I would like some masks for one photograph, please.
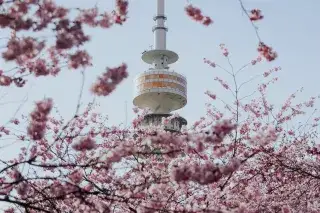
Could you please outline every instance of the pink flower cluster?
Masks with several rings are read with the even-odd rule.
[[[126,0],[116,0],[116,11],[114,15],[115,15],[114,18],[116,24],[120,24],[121,25],[126,21],[126,17],[128,12],[128,1]]]
[[[273,49],[262,42],[260,42],[257,50],[258,50],[259,53],[265,58],[266,58],[267,61],[272,61],[276,59],[277,58],[277,54]]]
[[[201,124],[205,121],[205,117],[201,117],[199,120],[195,121],[193,125],[192,126],[193,130],[194,129],[200,126],[200,124]]]
[[[194,164],[192,165],[188,164],[184,164],[178,167],[173,167],[171,170],[171,177],[174,181],[179,182],[193,181],[204,185],[216,182],[222,178],[222,174],[217,166],[213,165],[213,163],[209,162],[204,165]]]
[[[221,120],[224,115],[217,109],[210,104],[208,104],[207,107],[207,114],[210,118],[211,116],[211,119],[217,121]]]
[[[30,29],[33,25],[33,21],[29,18],[23,18],[26,13],[27,15],[28,11],[28,4],[33,2],[31,1],[12,1],[10,2],[14,2],[13,6],[9,9],[7,13],[5,13],[1,14],[0,19],[0,27],[2,28],[9,27],[17,31],[22,30],[26,30]],[[0,6],[3,2],[3,0],[0,0]],[[4,3],[7,3],[11,1],[8,1]]]
[[[8,41],[7,45],[7,49],[6,51],[2,53],[3,58],[8,61],[16,60],[16,62],[20,65],[24,64],[25,61],[35,58],[44,47],[44,42],[38,42],[33,38],[29,37],[18,39],[14,37]]]
[[[23,199],[27,198],[27,196],[30,196],[31,187],[27,184],[29,183],[23,182],[21,183],[20,183],[16,189],[17,192],[21,197]]]
[[[217,143],[218,142],[222,142],[222,141],[226,135],[228,135],[231,131],[235,129],[236,125],[234,124],[229,120],[224,120],[222,121],[217,123],[212,127],[213,135],[215,136],[213,142]]]
[[[17,170],[15,169],[10,173],[10,177],[15,181],[19,181],[23,179],[23,178],[22,174]]]
[[[27,132],[30,137],[34,140],[39,140],[43,138],[46,130],[46,123],[48,119],[48,116],[52,108],[53,104],[52,99],[46,99],[44,100],[36,103],[36,107],[34,111],[30,114],[31,120],[27,129]]]
[[[204,93],[214,100],[216,100],[216,95],[209,91],[207,91]]]
[[[198,183],[204,185],[210,184],[218,181],[224,176],[222,175],[227,175],[231,173],[236,170],[240,166],[240,162],[236,160],[232,160],[227,166],[221,167],[215,165],[211,162],[207,162],[203,164],[194,163],[190,165],[190,163],[185,163],[180,166],[173,166],[170,172],[171,172],[171,177],[174,181],[179,182],[193,181]]]
[[[264,146],[269,144],[272,142],[276,141],[278,137],[278,132],[281,131],[281,127],[279,128],[269,128],[266,126],[265,126],[261,128],[263,130],[256,135],[252,137],[251,138],[249,142],[252,144],[255,144],[260,146]]]
[[[303,103],[305,106],[306,107],[313,107],[315,103],[315,99],[317,99],[315,97],[311,97],[310,100],[307,101]]]
[[[14,208],[9,208],[5,210],[4,213],[15,213],[15,212]],[[1,1],[2,0],[0,0],[0,1]]]
[[[69,11],[68,9],[61,7],[57,6],[54,1],[43,1],[39,3],[38,1],[33,0],[29,0],[28,3],[31,4],[39,5],[40,6],[36,12],[35,15],[39,21],[35,23],[37,24],[36,25],[35,30],[39,31],[42,30],[48,26],[48,24],[49,24],[55,20],[53,19],[61,19],[65,18]]]
[[[111,27],[114,23],[122,25],[126,20],[127,16],[128,5],[128,1],[118,0],[116,2],[116,10],[112,12],[114,13],[112,15],[106,12],[102,14],[99,14],[98,9],[97,7],[88,9],[84,9],[80,11],[80,13],[76,20],[80,22],[88,25],[92,27],[94,27],[99,26],[103,28],[107,28]],[[99,17],[101,18],[97,20],[98,16]]]
[[[87,52],[88,51],[79,50],[74,54],[70,55],[69,60],[69,67],[75,69],[79,68],[80,66],[84,68],[88,66],[92,65],[91,62],[91,58]]]
[[[208,64],[212,67],[216,67],[216,64],[213,62],[205,58],[203,59],[204,61],[204,63]]]
[[[122,80],[128,77],[127,66],[126,64],[122,64],[121,66],[114,68],[107,68],[107,72],[103,73],[104,74],[100,77],[99,77],[97,82],[92,86],[92,92],[97,95],[100,96],[106,96],[113,92],[118,84],[122,82]]]
[[[214,125],[211,127],[211,131],[207,131],[207,132],[202,139],[198,138],[198,139],[202,140],[207,143],[220,144],[229,133],[235,129],[236,125],[234,124],[229,120],[223,120],[219,122],[218,122]],[[198,126],[202,123],[204,122],[205,118],[200,119],[202,120],[196,122],[193,127],[194,128]],[[217,113],[217,118],[219,118],[215,120],[219,120],[221,115],[222,114]]]
[[[225,47],[225,44],[220,44],[220,49],[222,50],[222,54],[226,57],[228,57],[229,53],[228,49]]]
[[[95,148],[96,146],[96,144],[94,140],[90,137],[87,137],[83,138],[77,143],[72,146],[72,148],[76,150],[76,151],[80,151],[91,150]]]
[[[316,155],[320,156],[320,149],[317,148],[317,147],[311,147],[313,148],[309,148],[307,151],[307,153],[308,153],[312,155]],[[320,145],[319,147],[320,148]]]
[[[255,64],[262,61],[262,59],[260,55],[258,58],[257,56],[257,58],[252,60],[251,63],[253,65],[257,65]]]
[[[7,135],[11,134],[10,133],[10,131],[6,128],[4,126],[0,126],[0,132],[5,133]]]
[[[282,69],[280,68],[282,67],[276,67],[272,69],[270,69],[270,70],[263,73],[264,78],[265,77],[268,77],[271,73],[276,72]]]
[[[219,82],[225,89],[229,90],[229,85],[220,78],[219,77],[215,77],[214,80]]]
[[[261,10],[257,9],[253,9],[249,12],[251,13],[250,15],[250,19],[251,21],[255,21],[263,19],[263,15],[261,14]]]
[[[71,48],[76,46],[77,47],[81,45],[85,42],[89,41],[89,36],[85,35],[82,29],[82,24],[79,22],[74,22],[71,26],[69,20],[60,20],[56,25],[57,36],[56,41],[56,48],[59,49],[71,49]]]
[[[113,163],[117,163],[121,161],[122,159],[123,158],[129,155],[132,155],[135,151],[134,147],[130,146],[132,145],[124,144],[123,143],[110,152],[108,154],[107,160],[106,160],[109,165]]]
[[[7,86],[11,85],[12,81],[12,78],[8,76],[4,75],[1,73],[0,74],[0,86]]]
[[[27,66],[29,69],[30,73],[35,73],[33,74],[37,77],[42,76],[46,76],[50,74],[50,68],[48,68],[46,61],[47,60],[41,59],[40,58],[32,62],[28,63]]]
[[[188,5],[185,9],[186,12],[188,16],[192,18],[194,20],[198,22],[200,22],[204,25],[207,26],[213,23],[213,21],[210,17],[202,15],[202,13],[200,9],[195,7],[190,4],[191,5]]]
[[[17,125],[21,122],[19,120],[15,118],[16,119],[12,119],[10,122],[16,125]]]
[[[98,15],[98,9],[96,6],[95,8],[83,9],[80,13],[76,20],[80,22],[84,23],[90,26],[97,26],[98,22],[95,20]]]
[[[135,128],[139,127],[139,126],[142,122],[144,119],[144,117],[151,111],[148,109],[143,109],[141,112],[132,122],[133,127]],[[136,107],[134,110],[135,113],[138,113],[139,111],[138,107],[137,109]]]
[[[70,176],[68,176],[71,181],[76,184],[78,184],[82,181],[83,175],[83,173],[81,171],[77,170],[73,171],[73,172],[68,175]]]

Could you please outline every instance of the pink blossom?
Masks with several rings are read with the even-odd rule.
[[[277,53],[270,47],[266,45],[262,42],[260,42],[258,48],[258,53],[259,51],[261,55],[265,58],[266,58],[267,61],[272,61],[276,59],[277,57]]]
[[[27,197],[29,190],[30,192],[30,189],[27,183],[26,182],[22,182],[17,188],[17,192],[22,198],[26,198],[26,195]]]
[[[205,58],[203,59],[204,61],[204,63],[208,64],[212,67],[216,67],[216,64],[213,62]]]
[[[9,208],[9,209],[4,210],[4,213],[15,213],[14,209],[13,208]]]
[[[216,100],[216,95],[211,93],[210,91],[207,91],[204,93],[214,100]]]
[[[217,77],[215,77],[214,80],[218,81],[225,89],[229,90],[229,85],[221,79]]]
[[[206,26],[207,26],[213,23],[213,20],[208,16],[204,16],[199,8],[194,7],[194,6],[190,4],[184,8],[188,16],[192,18],[194,21],[199,22]]]
[[[214,165],[210,162],[208,162],[203,165],[196,164],[188,165],[184,164],[180,166],[174,166],[171,170],[171,176],[174,181],[179,182],[192,181],[197,182],[200,184],[208,184],[216,182],[222,177],[222,175],[219,168]]]
[[[223,120],[222,122],[216,123],[213,127],[213,131],[214,133],[223,137],[231,132],[236,126],[235,124],[231,124],[233,123],[229,120]]]
[[[69,176],[69,178],[73,183],[78,184],[82,181],[83,177],[83,173],[81,171],[77,170],[73,171]]]
[[[229,53],[227,49],[224,49],[223,51],[223,55],[226,57],[228,57]]]
[[[28,37],[17,40],[16,38],[11,38],[7,45],[7,49],[2,55],[4,59],[8,61],[15,60],[18,64],[22,65],[26,60],[35,58],[40,52],[44,47],[44,42],[37,42],[34,38]]]
[[[8,76],[2,75],[0,75],[0,86],[9,86],[12,82],[12,78]]]
[[[36,77],[41,76],[45,76],[49,74],[50,74],[50,70],[48,68],[46,61],[43,59],[37,59],[36,61],[28,64],[28,67],[31,73],[35,73],[34,74]]]
[[[221,170],[222,174],[227,175],[231,174],[233,172],[238,169],[241,163],[240,161],[236,159],[233,159],[228,163],[229,164],[221,168]]]
[[[22,174],[17,170],[16,169],[12,171],[12,175],[11,175],[13,180],[18,181],[22,180],[23,178]]]
[[[46,123],[48,119],[48,117],[47,117],[51,110],[53,104],[52,99],[43,99],[45,100],[36,103],[36,107],[34,111],[30,114],[31,120],[28,127],[28,135],[34,140],[39,140],[43,138],[45,133],[46,127]]]
[[[77,47],[81,45],[85,42],[89,41],[89,36],[85,35],[82,29],[82,26],[80,22],[74,22],[71,26],[68,20],[61,20],[57,25],[57,31],[56,48],[59,49],[69,49],[76,46]]]
[[[255,21],[263,19],[263,15],[261,14],[261,10],[257,9],[253,9],[249,12],[251,12],[250,16],[250,20],[253,21]]]
[[[123,81],[123,79],[127,78],[128,77],[127,68],[126,64],[122,64],[121,66],[114,68],[107,68],[107,72],[103,73],[104,74],[100,77],[99,77],[97,82],[93,85],[91,91],[95,94],[99,96],[106,96],[108,95],[115,90],[116,86]]]
[[[17,119],[12,119],[11,122],[12,123],[16,125],[17,125],[21,122]]]
[[[80,66],[84,68],[88,66],[92,65],[91,62],[91,58],[87,52],[85,51],[78,50],[75,54],[70,55],[69,62],[69,67],[75,69],[79,68]]]
[[[92,150],[93,149],[96,147],[96,143],[95,142],[91,137],[87,137],[80,140],[80,141],[72,146],[73,148],[74,149],[78,151]]]
[[[291,210],[287,207],[283,207],[282,209],[282,213],[291,213]]]
[[[103,28],[109,28],[112,24],[110,16],[108,13],[105,13],[101,15],[102,18],[98,21],[98,25]]]
[[[98,8],[94,7],[96,8],[92,8],[83,10],[82,9],[77,19],[77,21],[87,24],[90,26],[95,26],[97,25],[97,21],[95,20],[98,15]]]

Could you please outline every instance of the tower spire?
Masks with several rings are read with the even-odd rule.
[[[152,30],[154,34],[154,49],[144,52],[142,56],[142,60],[146,63],[151,64],[153,64],[155,69],[167,69],[169,64],[175,63],[178,59],[178,55],[174,52],[166,49],[166,34],[168,30],[169,29],[165,26],[165,22],[167,18],[165,15],[165,0],[157,0],[157,12],[153,19],[154,19],[155,23],[156,23]]]
[[[164,23],[165,23],[166,18],[165,13],[165,4],[164,0],[157,0],[157,13],[155,17],[154,15],[154,20],[156,23],[157,24],[153,27],[154,37],[154,43],[155,49],[161,50],[165,50],[166,48],[166,33],[168,29],[166,28]]]

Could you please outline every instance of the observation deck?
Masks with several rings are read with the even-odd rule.
[[[134,99],[133,104],[142,108],[148,108],[154,113],[166,114],[179,109],[183,107],[187,104],[187,78],[180,74],[166,69],[158,70],[149,69],[149,70],[137,76],[134,82],[135,86]]]

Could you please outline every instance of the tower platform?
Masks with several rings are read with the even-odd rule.
[[[144,108],[149,108],[152,112],[157,113],[169,113],[172,111],[179,109],[183,107],[187,104],[187,82],[186,78],[182,75],[178,73],[171,71],[163,69],[164,70],[154,70],[152,69],[137,76],[134,82],[135,84],[135,91],[133,103],[137,106]]]
[[[168,50],[153,49],[155,50],[150,50],[143,53],[142,58],[143,61],[148,64],[153,64],[155,59],[158,58],[159,58],[162,56],[166,56],[167,58],[166,64],[172,64],[176,62],[179,58],[178,54],[172,51]]]

